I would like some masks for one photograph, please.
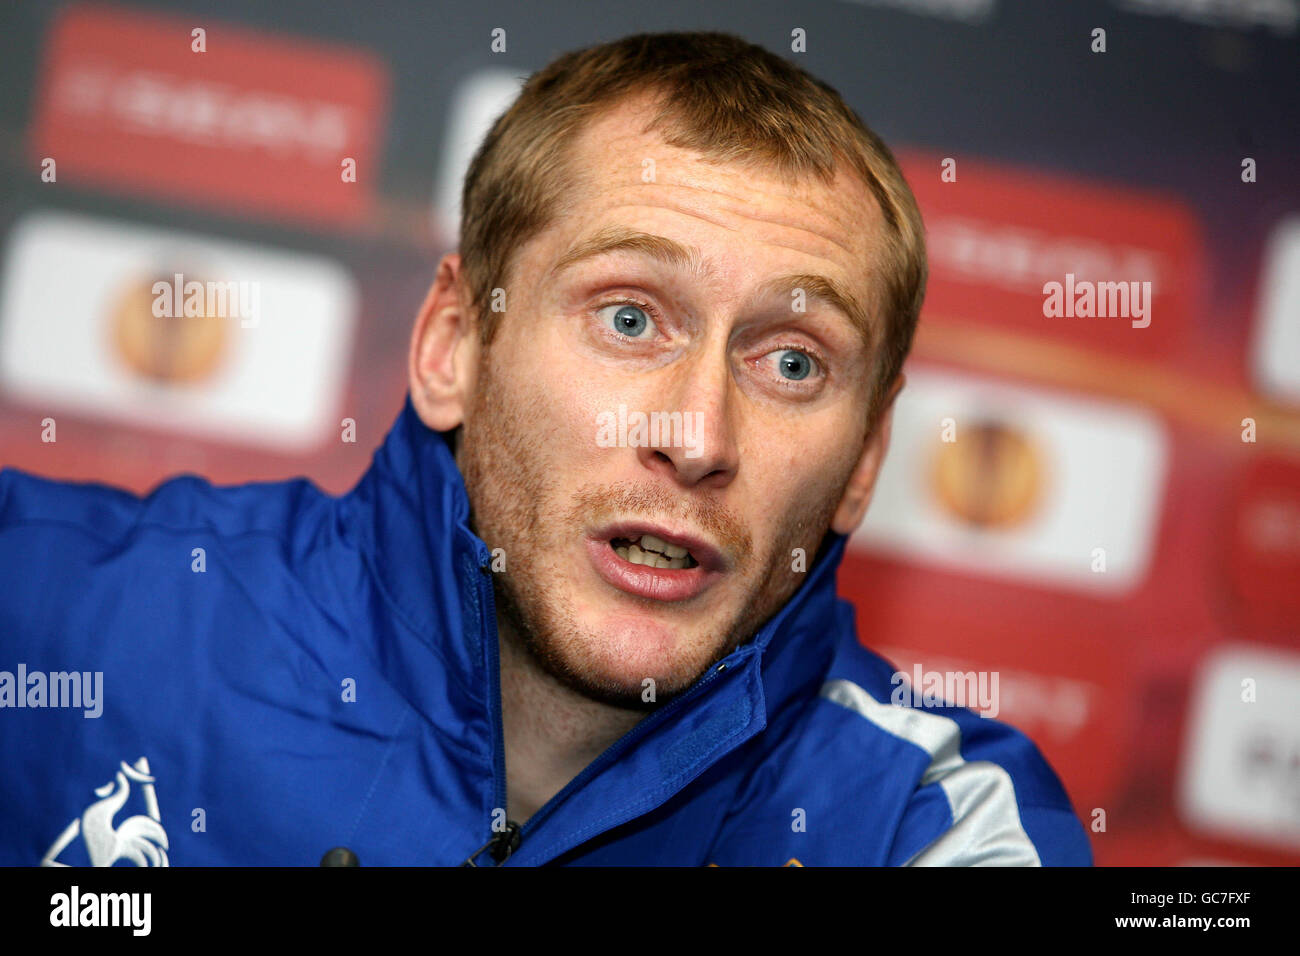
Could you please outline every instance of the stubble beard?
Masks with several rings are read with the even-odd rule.
[[[546,557],[579,540],[584,528],[601,524],[607,519],[675,517],[705,533],[734,560],[727,578],[740,580],[755,564],[751,539],[741,520],[714,500],[664,488],[624,483],[582,486],[567,503],[560,501],[541,452],[547,432],[542,412],[534,402],[507,403],[485,349],[471,414],[467,418],[457,458],[470,500],[472,527],[491,549],[503,548],[507,569],[493,575],[502,641],[513,641],[541,671],[583,697],[626,710],[651,711],[682,693],[722,658],[753,637],[762,624],[787,601],[807,575],[793,570],[792,549],[803,547],[810,563],[828,529],[834,510],[833,500],[812,514],[786,513],[771,552],[761,558],[763,567],[741,595],[729,620],[715,623],[689,645],[691,659],[672,661],[672,674],[656,680],[651,701],[644,699],[643,675],[613,678],[593,672],[583,650],[598,646],[602,635],[581,624],[553,583],[563,578],[556,559],[548,563]],[[714,586],[729,586],[726,577]]]

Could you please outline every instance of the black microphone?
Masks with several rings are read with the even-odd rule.
[[[320,867],[359,867],[360,863],[357,855],[351,850],[345,847],[335,847],[326,852],[320,862]]]

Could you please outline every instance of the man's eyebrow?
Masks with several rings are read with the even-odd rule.
[[[610,226],[602,229],[577,243],[561,256],[548,273],[553,276],[582,261],[602,255],[623,251],[637,252],[651,257],[665,264],[687,268],[700,275],[706,274],[702,256],[697,248],[684,245],[668,238],[618,226]]]
[[[767,280],[760,288],[760,296],[779,297],[791,300],[796,290],[803,291],[805,299],[819,299],[841,312],[858,332],[869,348],[874,345],[874,335],[867,310],[860,301],[851,291],[832,279],[816,274],[791,274]]]
[[[602,229],[575,244],[558,259],[549,272],[551,277],[578,263],[601,255],[626,251],[645,255],[671,266],[683,267],[701,276],[709,274],[698,248],[681,244],[669,238],[619,226],[610,226]],[[859,333],[869,347],[875,344],[868,311],[853,293],[834,280],[817,274],[790,274],[767,280],[760,288],[760,296],[790,299],[796,290],[802,290],[806,299],[818,299],[840,311]]]

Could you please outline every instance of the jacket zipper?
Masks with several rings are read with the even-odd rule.
[[[476,861],[486,850],[496,865],[500,865],[517,849],[521,841],[521,826],[513,821],[507,821],[505,830],[494,834],[489,841],[469,856],[460,866],[465,867],[477,867],[482,865]]]
[[[675,711],[702,692],[728,666],[726,662],[719,662],[690,690],[643,720],[584,769],[523,824],[507,819],[504,829],[493,833],[485,844],[469,856],[460,866],[476,867],[481,865],[477,860],[485,851],[499,866],[521,847],[524,835],[534,831],[570,793],[579,788]],[[486,592],[486,599],[479,604],[488,615],[481,623],[483,639],[488,646],[489,691],[492,701],[495,743],[493,758],[493,773],[497,808],[505,809],[507,798],[504,758],[504,736],[501,704],[498,635],[489,641],[489,634],[496,635],[495,598],[490,578],[490,561],[480,560],[479,569],[487,576],[486,583],[480,581],[480,593]]]
[[[479,555],[478,560],[479,569],[483,576],[478,583],[480,596],[481,638],[487,648],[487,677],[494,742],[492,760],[495,803],[494,808],[506,813],[507,793],[505,774],[505,751],[500,686],[499,648],[496,633],[494,588],[491,582],[490,558]],[[507,819],[504,830],[493,832],[487,842],[467,858],[460,866],[476,867],[482,865],[476,861],[486,850],[497,866],[506,860],[520,845],[522,827],[517,823]]]
[[[519,840],[526,834],[534,831],[567,797],[570,793],[578,789],[616,760],[634,744],[669,717],[672,713],[700,694],[714,679],[728,667],[727,662],[719,662],[691,689],[659,710],[646,717],[629,732],[584,769],[532,816],[520,829]]]

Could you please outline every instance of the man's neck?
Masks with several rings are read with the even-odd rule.
[[[647,715],[585,698],[546,673],[519,640],[508,623],[499,619],[501,705],[505,743],[508,819],[522,824],[603,752]]]

